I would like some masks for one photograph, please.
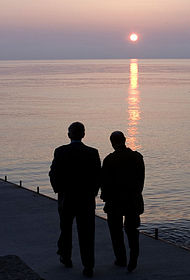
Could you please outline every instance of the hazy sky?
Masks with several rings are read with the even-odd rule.
[[[190,0],[0,0],[0,59],[64,59],[87,58],[190,58]],[[127,35],[131,32],[136,32],[140,35],[138,43],[130,43]]]

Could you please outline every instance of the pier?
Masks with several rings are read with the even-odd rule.
[[[40,194],[39,190],[36,192],[23,188],[23,184],[17,185],[8,182],[6,177],[6,180],[0,180],[0,219],[1,223],[0,232],[0,257],[11,255],[17,256],[22,261],[33,271],[35,275],[33,279],[37,279],[38,275],[43,279],[48,280],[65,280],[85,279],[82,273],[82,267],[79,250],[76,226],[74,222],[73,231],[73,268],[66,268],[59,262],[59,258],[56,254],[57,246],[57,241],[59,234],[59,220],[56,200]],[[108,229],[106,221],[100,217],[96,217],[95,263],[94,275],[93,279],[98,280],[127,280],[190,280],[190,251],[184,249],[160,240],[154,239],[141,233],[140,236],[140,254],[137,268],[133,273],[128,273],[126,268],[119,268],[114,265],[114,257]],[[1,268],[0,279],[13,279],[11,278],[2,278],[2,270]],[[28,280],[33,278],[24,278]],[[8,271],[8,266],[5,267]],[[3,274],[6,275],[6,270]]]

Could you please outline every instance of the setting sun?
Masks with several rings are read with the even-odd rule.
[[[138,35],[135,33],[133,33],[129,35],[129,37],[130,41],[135,42],[138,40]]]

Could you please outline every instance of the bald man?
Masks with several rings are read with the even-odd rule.
[[[140,225],[140,216],[144,211],[144,204],[142,194],[144,185],[145,171],[143,157],[138,151],[133,151],[125,145],[126,138],[121,131],[116,131],[111,134],[110,139],[114,152],[110,154],[104,159],[102,169],[102,178],[101,197],[105,203],[104,211],[107,213],[107,219],[111,237],[114,253],[116,258],[115,265],[120,266],[126,266],[127,264],[126,250],[124,240],[123,227],[127,235],[130,251],[130,259],[127,267],[129,272],[133,271],[136,267],[139,254],[139,232],[138,228]]]

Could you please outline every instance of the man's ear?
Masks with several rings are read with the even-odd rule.
[[[68,131],[68,136],[71,140],[71,137],[69,136],[71,136],[69,132]]]

